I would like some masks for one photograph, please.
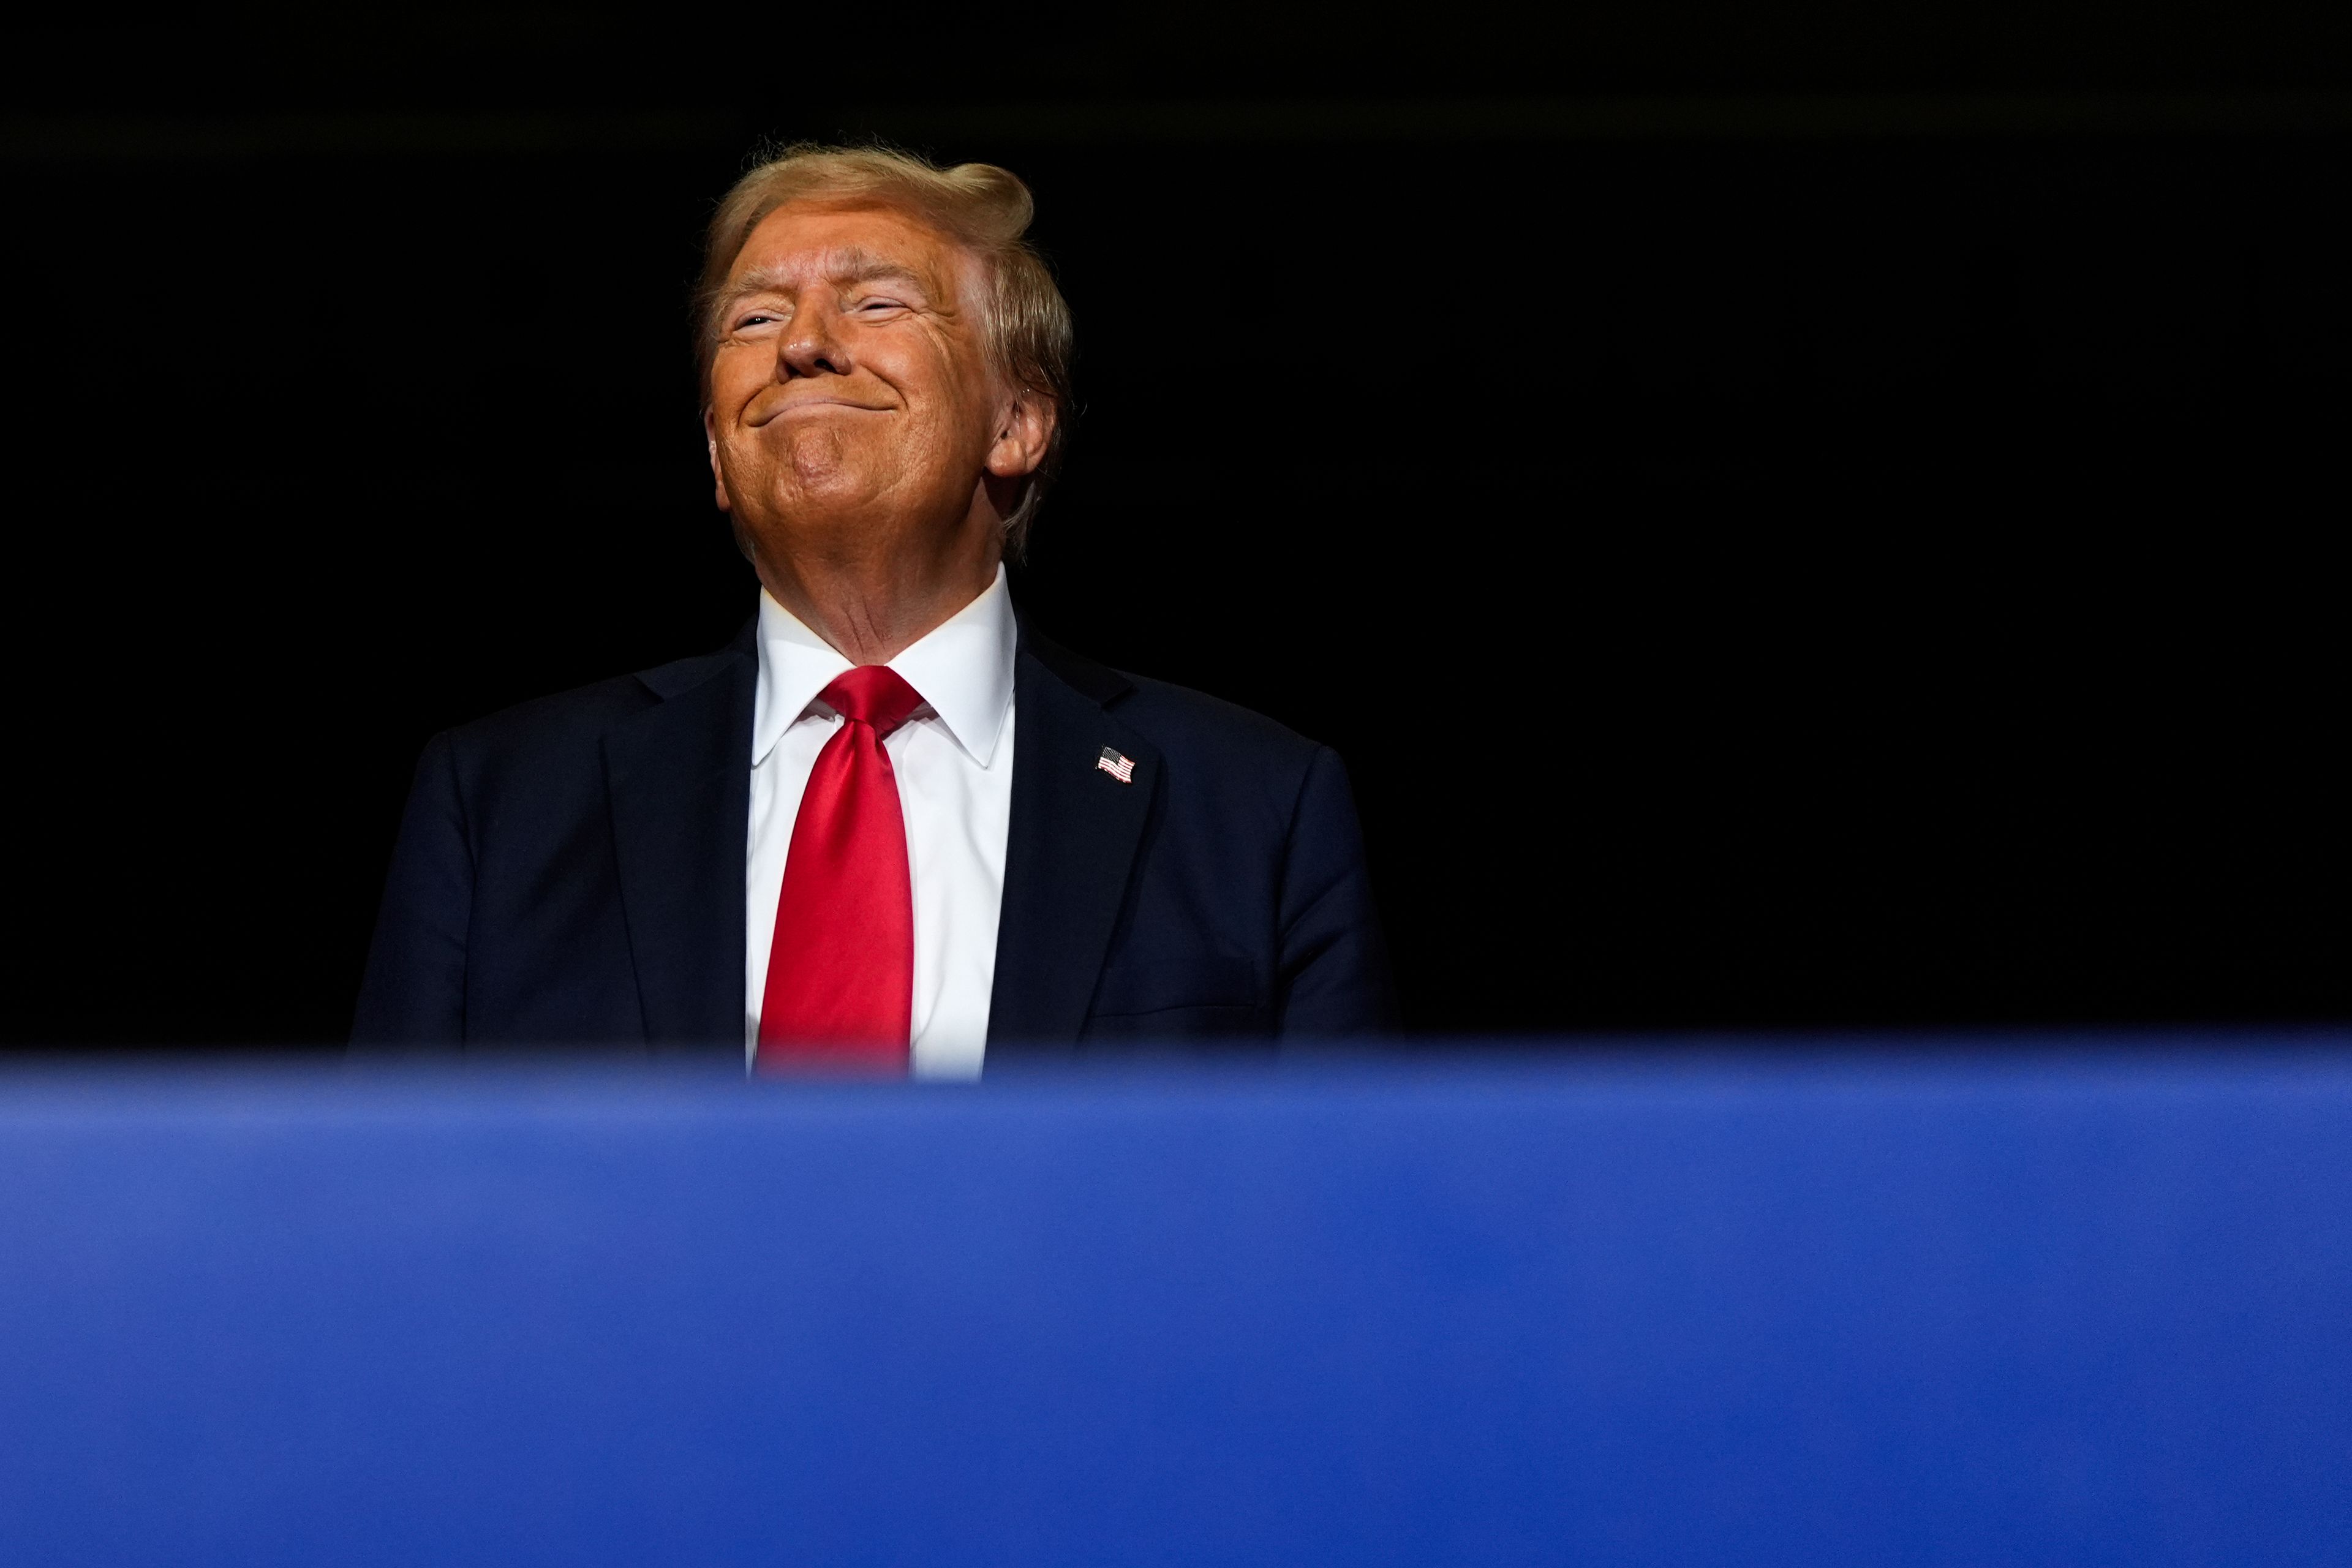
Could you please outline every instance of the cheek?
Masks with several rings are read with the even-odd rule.
[[[928,337],[919,341],[891,343],[888,353],[877,353],[866,363],[900,390],[913,408],[929,423],[961,423],[973,416],[987,403],[989,380],[983,369],[957,345]]]
[[[740,408],[743,404],[771,379],[770,359],[740,345],[720,351],[713,362],[709,383],[713,407],[726,415]]]

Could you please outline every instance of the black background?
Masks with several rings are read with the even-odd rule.
[[[5,1038],[20,1046],[331,1043],[344,1028],[407,770],[427,734],[518,700],[718,646],[749,615],[755,585],[708,500],[683,310],[703,218],[761,138],[874,135],[1021,172],[1080,325],[1082,405],[1069,468],[1014,588],[1046,631],[1111,663],[1225,695],[1340,748],[1354,773],[1410,1023],[1423,1034],[2343,1019],[2348,1016],[2343,425],[2352,404],[2352,26],[2342,8],[1612,4],[1539,22],[1479,7],[1328,20],[1258,8],[1128,14],[702,13],[625,25],[553,8],[40,24],[5,49],[10,563]]]

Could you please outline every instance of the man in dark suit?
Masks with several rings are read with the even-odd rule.
[[[1263,1041],[1375,1032],[1391,1022],[1387,971],[1345,775],[1335,754],[1252,714],[1186,690],[1119,674],[1048,644],[1012,611],[1001,563],[1032,521],[1062,445],[1071,339],[1066,306],[1024,236],[1032,204],[1019,180],[987,164],[945,169],[878,150],[796,148],[747,174],[715,216],[698,308],[709,445],[717,496],[763,584],[757,620],[721,652],[534,702],[436,737],[426,749],[401,830],[357,1015],[356,1043],[612,1045],[736,1052],[764,1071],[833,1062],[928,1077],[969,1077],[1012,1055],[1123,1039]]]

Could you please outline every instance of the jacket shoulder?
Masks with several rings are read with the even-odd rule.
[[[1270,718],[1213,696],[1179,685],[1120,672],[1132,689],[1106,707],[1122,721],[1166,750],[1250,762],[1287,771],[1305,767],[1321,746]]]
[[[1072,652],[1024,630],[1024,648],[1053,674],[1171,757],[1213,763],[1220,770],[1237,769],[1296,775],[1305,770],[1323,747],[1276,721],[1236,704],[1179,685],[1118,670]]]
[[[688,691],[721,674],[743,654],[731,648],[529,700],[451,729],[444,736],[461,764],[501,758],[520,759],[593,745],[611,726]]]

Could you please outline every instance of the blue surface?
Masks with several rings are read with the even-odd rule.
[[[0,1078],[0,1563],[2308,1563],[2352,1562],[2352,1053],[2273,1052],[1683,1059],[1038,1079],[972,1089],[788,1089],[642,1078],[43,1077]]]

